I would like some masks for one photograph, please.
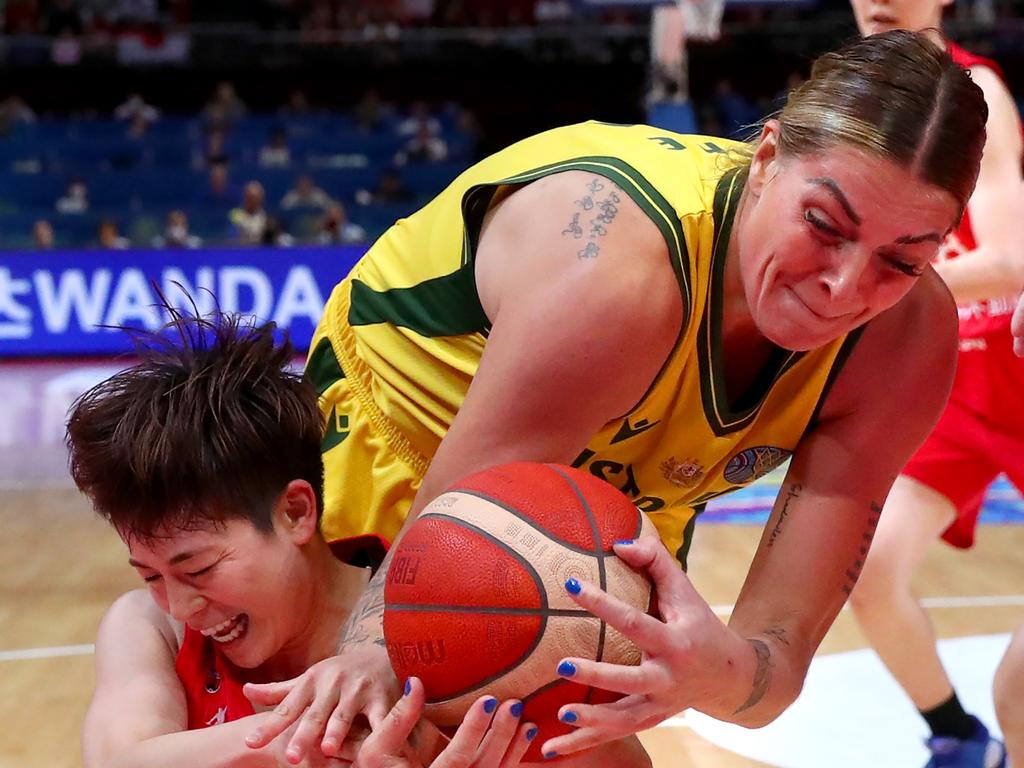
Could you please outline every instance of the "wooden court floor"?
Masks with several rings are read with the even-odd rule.
[[[122,543],[69,484],[59,441],[54,439],[60,421],[50,416],[49,436],[28,428],[29,439],[21,440],[11,433],[14,416],[24,419],[21,405],[12,413],[12,395],[4,389],[4,365],[0,368],[0,553],[0,768],[76,768],[79,764],[79,727],[93,684],[91,646],[101,614],[116,596],[142,584],[128,565]],[[1024,525],[986,525],[979,532],[977,547],[967,554],[936,545],[917,581],[918,593],[929,600],[930,612],[940,638],[964,638],[1009,633],[1024,617]],[[760,534],[757,525],[699,524],[691,554],[691,576],[704,597],[725,616],[738,591]],[[715,744],[696,734],[699,729],[683,722],[642,735],[658,768],[742,768],[789,765],[802,768],[808,761],[774,759],[768,762],[734,754],[727,737]],[[845,658],[865,644],[849,613],[842,613],[819,651],[820,660]],[[895,701],[911,728],[917,725],[897,693],[883,691],[878,695]],[[809,763],[818,766],[842,766],[839,756]],[[835,698],[846,697],[845,683],[836,685]],[[870,718],[873,712],[859,711],[849,717]],[[887,768],[888,760],[869,764]]]

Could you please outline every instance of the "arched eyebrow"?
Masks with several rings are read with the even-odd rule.
[[[843,209],[850,220],[855,224],[859,226],[862,220],[859,214],[855,211],[842,190],[836,181],[829,177],[818,177],[807,180],[811,183],[822,187],[829,191]]]
[[[894,241],[898,244],[907,244],[911,245],[923,242],[930,241],[941,244],[943,240],[943,236],[936,232],[928,232],[928,233],[913,236],[909,235],[900,236]]]

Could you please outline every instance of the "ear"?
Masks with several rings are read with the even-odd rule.
[[[306,480],[294,480],[289,483],[276,501],[273,512],[274,523],[282,532],[300,546],[309,542],[315,535],[319,535],[316,496],[312,487]]]
[[[754,196],[760,196],[765,186],[769,182],[776,172],[779,159],[779,139],[780,123],[775,119],[769,119],[763,126],[750,166],[746,187]]]

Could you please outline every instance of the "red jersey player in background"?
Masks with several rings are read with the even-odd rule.
[[[943,11],[953,0],[851,0],[858,27],[864,36],[899,28],[930,32],[937,45],[944,46],[982,89],[988,106],[987,136],[978,183],[958,229],[947,236],[935,265],[957,301],[960,317],[960,349],[957,374],[949,403],[933,433],[906,466],[890,492],[865,568],[850,600],[860,624],[887,667],[908,694],[931,728],[929,768],[960,766],[1000,768],[1007,762],[1004,748],[976,718],[964,711],[938,656],[935,634],[927,615],[911,591],[911,580],[931,543],[940,537],[955,547],[970,548],[985,490],[1003,472],[1019,488],[1024,489],[1024,361],[1014,358],[1010,336],[1011,313],[1024,283],[1024,187],[1022,183],[1022,129],[1019,115],[996,63],[968,52],[943,37],[939,28]],[[908,333],[928,335],[928,328],[907,328]]]

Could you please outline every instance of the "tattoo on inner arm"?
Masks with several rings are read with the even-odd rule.
[[[387,569],[390,559],[390,553],[365,589],[343,628],[338,647],[349,645],[363,645],[371,642],[381,646],[385,645],[383,634],[384,591]]]
[[[784,489],[785,496],[778,518],[774,527],[769,536],[767,544],[770,548],[783,530],[783,525],[789,513],[789,507],[791,502],[795,499],[799,498],[802,491],[802,485],[795,483]]]
[[[841,588],[846,596],[850,595],[859,578],[878,524],[882,510],[880,505],[873,501],[870,504],[870,512],[867,519],[867,524],[860,543],[857,556],[853,563],[846,571],[847,582]]]
[[[767,643],[758,639],[747,639],[755,651],[756,661],[752,692],[748,698],[733,714],[739,714],[757,705],[762,699],[770,686],[773,666],[771,662],[771,651]]]
[[[580,210],[573,213],[572,219],[561,232],[562,236],[580,240],[586,236],[588,243],[576,253],[578,258],[587,260],[595,258],[600,254],[599,240],[608,234],[609,227],[617,216],[622,199],[619,193],[623,191],[609,180],[596,177],[586,184],[586,193],[574,203]],[[587,214],[587,220],[583,222],[583,214]]]

